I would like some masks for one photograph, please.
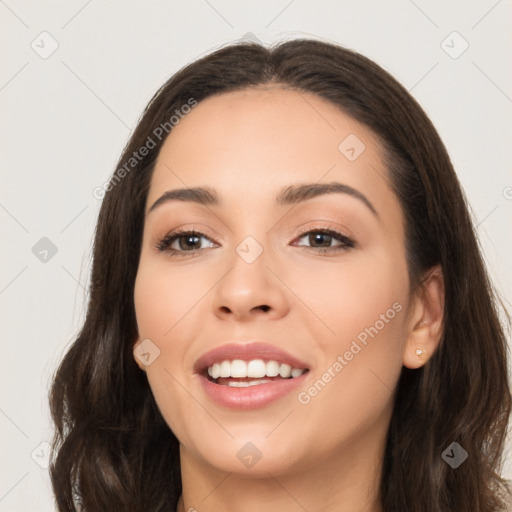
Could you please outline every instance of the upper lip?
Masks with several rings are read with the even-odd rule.
[[[194,365],[194,371],[197,373],[204,373],[204,371],[215,363],[219,363],[226,360],[233,360],[237,359],[247,361],[258,359],[262,359],[268,361],[272,360],[282,364],[288,364],[293,368],[304,369],[308,368],[306,363],[293,356],[284,350],[267,343],[258,341],[244,344],[233,342],[225,344],[209,351],[201,356]]]

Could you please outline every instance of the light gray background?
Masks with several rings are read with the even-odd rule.
[[[346,45],[370,57],[392,73],[417,98],[432,119],[447,146],[472,207],[482,246],[494,281],[508,308],[512,300],[512,248],[510,229],[512,202],[511,152],[512,118],[512,82],[510,62],[512,35],[512,4],[509,0],[453,1],[402,0],[390,1],[257,1],[213,0],[173,1],[114,1],[84,0],[41,2],[0,0],[2,58],[0,63],[1,141],[2,154],[0,204],[2,263],[0,267],[0,300],[2,357],[0,363],[0,430],[1,434],[0,511],[54,511],[49,480],[45,465],[51,433],[47,402],[48,381],[84,318],[93,231],[100,203],[91,192],[107,180],[145,104],[164,81],[186,63],[223,44],[243,37],[250,32],[266,43],[297,36],[319,37]],[[58,252],[44,263],[31,250],[42,237],[50,238]],[[503,476],[512,479],[512,464],[510,452]],[[469,48],[455,59],[466,41]],[[47,56],[56,40],[58,50]]]

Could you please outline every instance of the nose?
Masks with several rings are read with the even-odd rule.
[[[241,322],[261,317],[268,320],[277,319],[287,314],[289,306],[285,285],[277,272],[268,266],[268,259],[264,250],[254,261],[250,262],[236,253],[232,261],[232,265],[220,280],[215,290],[215,296],[213,305],[215,314],[224,320],[232,319]]]

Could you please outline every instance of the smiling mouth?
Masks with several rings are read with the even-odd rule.
[[[216,363],[204,369],[203,376],[211,382],[219,385],[242,388],[291,379],[297,378],[310,370],[307,368],[295,368],[288,364],[272,360],[255,359],[247,361],[239,359],[227,360]]]

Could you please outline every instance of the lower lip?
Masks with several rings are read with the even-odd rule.
[[[250,410],[264,407],[284,397],[303,384],[305,378],[308,372],[306,372],[297,378],[284,379],[247,387],[233,387],[226,385],[219,385],[209,380],[203,376],[199,376],[203,388],[210,399],[218,405],[231,409],[246,410]]]

